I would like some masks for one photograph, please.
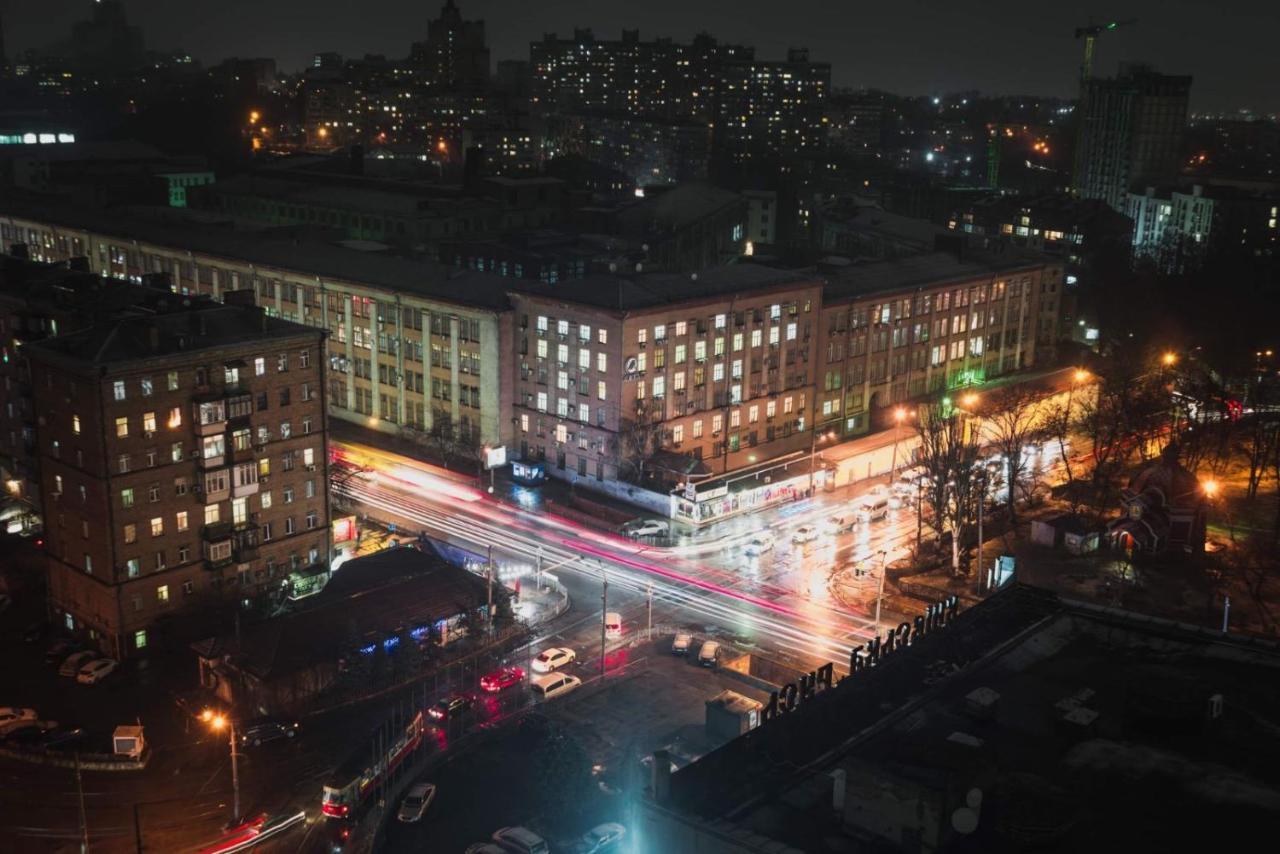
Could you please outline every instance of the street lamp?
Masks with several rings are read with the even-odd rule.
[[[1168,368],[1174,366],[1178,360],[1177,354],[1171,351],[1168,351],[1161,355],[1161,362],[1164,367]]]
[[[821,442],[825,442],[836,438],[837,434],[834,430],[825,432],[820,437],[816,427],[811,436],[811,445],[809,473],[809,484],[808,491],[811,496],[814,490],[814,477],[816,462],[817,445]]]
[[[896,475],[896,461],[898,446],[900,439],[900,430],[902,422],[909,416],[909,412],[903,407],[899,406],[894,411],[893,415],[895,422],[895,429],[891,463],[890,482],[892,483]]]
[[[228,729],[233,788],[233,811],[231,825],[237,824],[240,818],[240,796],[238,776],[237,751],[237,742],[234,722],[230,717],[206,708],[201,712],[200,719],[216,732],[220,732],[224,728]]]
[[[1217,497],[1220,491],[1221,487],[1220,483],[1215,479],[1207,479],[1201,483],[1201,487],[1206,497],[1212,500]]]

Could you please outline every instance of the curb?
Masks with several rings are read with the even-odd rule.
[[[151,758],[151,751],[147,748],[139,759],[116,758],[111,754],[81,754],[78,761],[73,753],[69,756],[36,749],[28,750],[9,747],[0,747],[0,757],[52,767],[74,768],[78,767],[82,770],[117,772],[128,772],[145,770]]]

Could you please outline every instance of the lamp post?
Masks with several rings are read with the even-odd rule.
[[[228,729],[233,788],[233,809],[231,825],[238,823],[240,816],[240,795],[238,775],[236,732],[233,720],[227,716],[206,708],[200,715],[202,721],[206,722],[216,733],[224,728]]]
[[[835,438],[836,434],[834,431],[823,432],[820,438],[817,426],[811,433],[811,443],[809,481],[808,491],[811,496],[814,490],[814,478],[815,472],[817,447],[819,443]]]
[[[894,440],[893,444],[891,462],[890,479],[891,485],[896,476],[896,462],[899,440],[900,442],[900,431],[902,422],[908,417],[908,411],[903,407],[899,406],[894,411],[893,415],[895,422]]]

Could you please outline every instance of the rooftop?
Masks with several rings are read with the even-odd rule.
[[[556,301],[580,304],[622,313],[645,310],[682,302],[784,287],[790,285],[812,285],[820,283],[821,278],[808,271],[780,270],[753,264],[735,264],[690,274],[655,272],[596,274],[551,285],[539,282],[510,280],[511,291]]]
[[[824,298],[828,304],[876,294],[925,287],[942,283],[992,279],[1013,271],[1038,269],[1048,263],[1047,259],[1010,250],[1003,252],[983,252],[968,250],[963,258],[951,253],[936,252],[894,259],[852,264],[828,270]]]
[[[170,298],[172,305],[159,304],[159,313],[151,315],[129,315],[117,317],[83,330],[31,343],[29,352],[37,358],[66,365],[120,367],[125,364],[182,353],[295,336],[321,336],[321,330],[266,315],[260,307],[222,304],[202,297],[190,298],[174,294]]]
[[[1280,656],[1276,645],[1062,599],[1048,592],[1016,584],[841,685],[673,774],[668,811],[705,820],[717,833],[758,840],[747,850],[783,850],[779,842],[807,852],[866,850],[1081,851],[1106,840],[1105,850],[1194,850],[1224,826],[1244,838],[1272,824],[1280,806]],[[849,781],[843,808],[832,821],[832,777],[841,770]]]

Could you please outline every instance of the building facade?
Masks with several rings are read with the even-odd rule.
[[[660,274],[580,280],[558,292],[543,288],[512,292],[516,364],[514,409],[521,459],[545,462],[548,474],[570,480],[671,480],[682,472],[721,472],[808,447],[813,395],[814,331],[820,309],[821,283],[811,277],[745,266],[709,272],[698,278]]]
[[[1122,66],[1117,78],[1091,78],[1082,83],[1074,184],[1075,192],[1084,199],[1101,199],[1118,211],[1123,211],[1127,194],[1131,188],[1166,183],[1176,177],[1180,163],[1182,138],[1187,125],[1189,93],[1192,77],[1159,74],[1147,66]]]
[[[323,331],[269,317],[257,307],[200,303],[150,317],[130,317],[29,345],[45,512],[50,607],[58,621],[116,658],[146,651],[154,625],[212,598],[249,599],[279,596],[288,573],[329,561],[329,524]]]

